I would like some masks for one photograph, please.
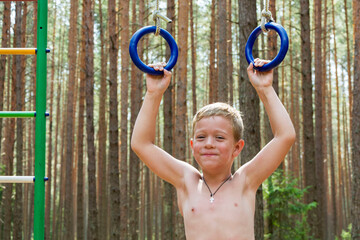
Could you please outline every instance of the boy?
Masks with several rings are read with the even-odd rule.
[[[274,137],[253,159],[242,166],[232,175],[231,168],[235,157],[239,155],[244,146],[244,141],[241,137],[242,129],[242,122],[239,112],[226,104],[218,103],[206,106],[198,112],[194,118],[193,137],[191,141],[192,154],[202,170],[202,174],[188,163],[176,159],[155,145],[154,146],[156,117],[162,97],[170,82],[171,73],[164,69],[164,64],[155,64],[150,66],[159,71],[165,71],[163,76],[146,75],[147,90],[142,107],[137,118],[134,128],[131,143],[131,147],[139,157],[153,172],[176,187],[178,207],[184,219],[185,231],[187,240],[226,240],[254,239],[254,219],[256,190],[264,180],[272,174],[283,160],[295,140],[295,132],[289,116],[272,87],[273,73],[255,71],[251,63],[247,70],[251,83],[256,90],[264,106],[269,118]],[[255,66],[262,66],[269,61],[256,59]]]

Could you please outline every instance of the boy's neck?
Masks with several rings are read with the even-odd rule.
[[[212,174],[204,172],[203,172],[202,176],[210,187],[216,187],[223,182],[228,179],[230,177],[230,181],[232,177],[231,178],[230,176],[232,176],[231,171],[230,169],[229,171],[225,171],[221,173]]]

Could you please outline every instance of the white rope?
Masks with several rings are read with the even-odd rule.
[[[159,17],[157,15],[159,12],[159,0],[157,0],[156,3],[156,9],[154,13],[156,17],[155,20],[156,29],[155,36],[158,36],[160,33],[160,28]]]
[[[272,17],[272,15],[269,9],[269,0],[265,0],[265,6],[264,4],[265,8],[262,10],[261,14],[262,18],[261,19],[261,28],[264,34],[266,34],[270,31],[266,29],[265,25],[267,22],[274,21]]]

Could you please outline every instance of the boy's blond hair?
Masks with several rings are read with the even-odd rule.
[[[228,104],[220,102],[216,102],[218,103],[213,103],[205,106],[200,109],[196,114],[193,119],[193,133],[194,135],[195,126],[197,122],[204,118],[216,116],[220,116],[224,117],[230,121],[232,125],[233,133],[234,138],[236,142],[238,141],[242,138],[243,132],[243,122],[241,117],[241,113],[236,109]]]

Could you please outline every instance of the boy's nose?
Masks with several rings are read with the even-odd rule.
[[[210,148],[214,146],[214,139],[212,137],[208,137],[207,139],[206,137],[205,147]]]

